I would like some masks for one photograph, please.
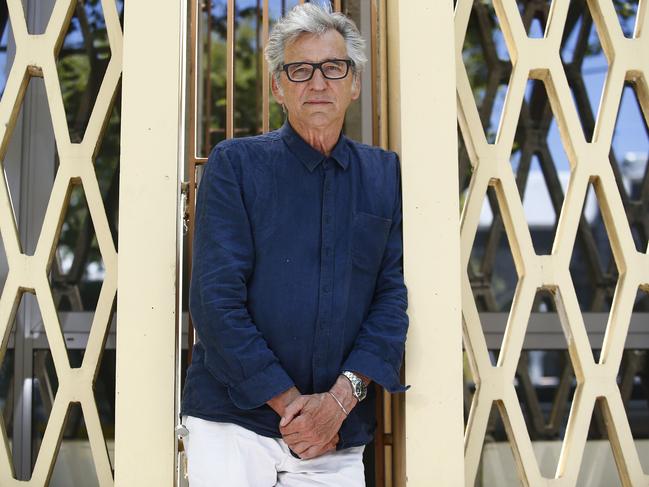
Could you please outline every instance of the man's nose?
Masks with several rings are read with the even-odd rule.
[[[312,77],[310,81],[310,84],[313,89],[321,90],[326,88],[327,81],[321,69],[315,69]]]

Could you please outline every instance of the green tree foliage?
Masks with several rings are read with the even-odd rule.
[[[253,7],[235,9],[235,42],[234,75],[235,87],[234,114],[235,136],[246,136],[262,133],[262,53],[260,49],[261,27],[261,10]],[[207,49],[207,38],[203,44],[205,52],[209,52],[210,70],[209,75],[211,95],[210,117],[209,121],[210,133],[209,147],[205,147],[203,152],[207,152],[214,145],[225,138],[226,102],[226,47],[227,19],[225,2],[216,3],[211,15],[211,31],[209,35],[209,51]],[[283,122],[282,110],[271,98],[270,107],[270,129],[278,128]]]

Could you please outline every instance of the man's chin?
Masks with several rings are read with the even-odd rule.
[[[322,126],[322,127],[330,125],[336,118],[331,112],[317,111],[313,111],[305,114],[306,116],[302,118],[310,125],[314,127]]]

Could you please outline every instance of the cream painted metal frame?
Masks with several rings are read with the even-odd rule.
[[[107,25],[111,56],[84,138],[80,143],[71,144],[55,61],[76,4],[75,0],[57,0],[44,35],[28,34],[22,3],[18,0],[7,0],[16,48],[16,53],[0,105],[0,156],[4,157],[30,76],[43,77],[59,156],[59,166],[34,256],[26,255],[21,248],[9,193],[6,184],[0,184],[0,228],[9,266],[9,272],[0,303],[0,323],[3,328],[0,356],[4,355],[13,321],[22,293],[34,293],[38,301],[57,373],[59,386],[31,480],[27,483],[14,480],[6,431],[2,428],[3,441],[0,450],[0,484],[5,485],[46,485],[51,474],[69,407],[72,402],[80,402],[83,411],[98,478],[101,486],[113,485],[113,476],[93,392],[93,386],[110,323],[110,317],[117,287],[117,254],[114,246],[94,169],[93,161],[108,119],[121,74],[122,62],[122,35],[115,1],[103,0],[102,5]],[[48,279],[48,274],[72,187],[80,183],[83,187],[101,251],[106,272],[82,366],[71,369]]]
[[[569,3],[565,0],[554,0],[543,39],[528,38],[515,0],[493,0],[494,5],[510,55],[513,68],[495,144],[487,143],[462,58],[462,47],[473,0],[458,0],[455,15],[455,42],[457,77],[458,121],[474,169],[461,219],[462,293],[465,344],[476,387],[465,435],[466,486],[474,485],[489,415],[494,401],[500,410],[523,484],[532,486],[551,485],[572,486],[576,485],[595,401],[600,400],[620,478],[624,486],[649,486],[649,475],[642,470],[616,380],[638,288],[649,290],[649,254],[636,250],[608,156],[625,79],[634,84],[645,119],[649,121],[649,18],[647,0],[640,0],[633,39],[624,38],[611,0],[587,0],[609,67],[592,142],[586,141],[561,62],[559,49]],[[554,296],[578,382],[555,478],[549,479],[541,476],[514,386],[514,378],[534,298],[538,289],[548,290]],[[509,159],[528,78],[541,80],[545,85],[571,167],[571,174],[551,255],[536,255]],[[495,189],[519,279],[497,365],[492,366],[468,277],[467,269],[483,201],[488,187]],[[615,294],[599,361],[595,363],[569,271],[569,263],[588,185],[594,186],[620,277]]]
[[[408,289],[410,326],[406,347],[405,380],[412,386],[395,410],[398,418],[394,433],[394,447],[400,460],[395,464],[396,486],[460,486],[464,484],[464,464],[462,450],[462,372],[459,203],[457,198],[458,170],[455,89],[454,31],[452,1],[432,2],[428,0],[387,1],[389,146],[400,153],[402,169],[404,238],[404,273]]]
[[[122,113],[121,144],[118,304],[115,459],[115,485],[124,487],[141,486],[167,487],[175,484],[177,469],[176,437],[179,340],[181,327],[180,287],[182,244],[182,205],[181,184],[185,159],[185,82],[187,1],[134,0],[125,2],[122,98],[125,109]]]

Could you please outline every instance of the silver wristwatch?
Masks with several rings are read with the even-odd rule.
[[[363,381],[355,374],[349,371],[343,371],[342,374],[349,380],[351,384],[354,397],[360,402],[366,398],[367,392],[367,387]]]

